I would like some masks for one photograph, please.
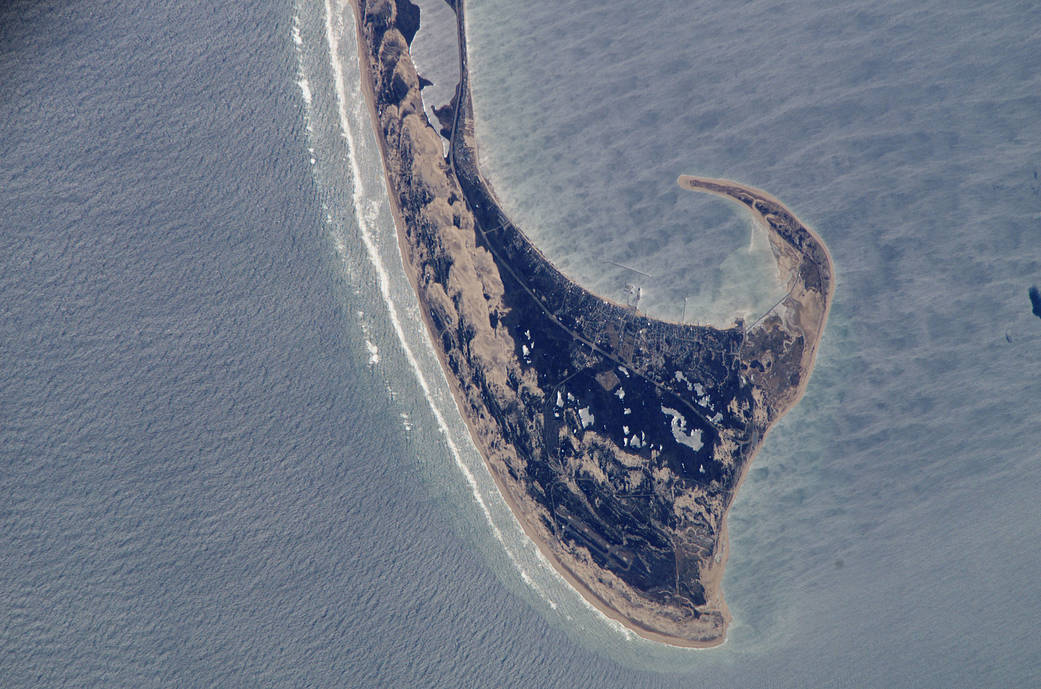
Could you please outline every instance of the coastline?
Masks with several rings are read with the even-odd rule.
[[[592,607],[640,637],[674,646],[688,648],[710,648],[724,643],[731,618],[723,596],[722,578],[729,555],[727,520],[729,509],[765,436],[753,434],[750,453],[744,457],[722,513],[712,556],[698,576],[717,621],[705,630],[702,638],[681,637],[651,627],[617,609],[588,584],[559,553],[550,539],[532,526],[532,512],[514,496],[514,487],[506,484],[501,468],[493,467],[489,451],[487,428],[478,425],[473,417],[474,403],[463,389],[461,379],[448,374],[455,369],[445,347],[434,344],[435,351],[459,412],[474,442],[483,456],[497,487],[523,531],[536,545],[540,554]],[[363,73],[363,89],[373,124],[377,127],[377,138],[397,234],[398,246],[403,268],[421,303],[423,320],[435,344],[444,330],[435,321],[417,270],[416,248],[408,239],[412,235],[402,203],[402,193],[392,176],[401,170],[392,170],[392,156],[387,147],[386,131],[379,132],[380,114],[374,86],[378,82],[365,32],[364,0],[351,0]],[[790,402],[781,409],[779,417],[800,399],[809,380],[834,288],[834,279],[829,279],[829,288],[824,297],[823,316],[817,328],[807,366],[801,372],[799,386]],[[725,180],[710,180],[706,178],[688,178],[732,187],[784,207],[779,201],[757,189]],[[816,234],[806,228],[815,243],[825,251],[829,278],[834,274],[826,247]],[[705,191],[736,200],[724,192],[698,188]],[[453,130],[453,142],[459,117],[457,108]],[[453,160],[449,160],[451,173],[458,176]],[[763,216],[757,219],[775,234]],[[646,617],[649,612],[636,606]],[[475,227],[483,236],[485,230]],[[472,142],[474,155],[477,146]]]
[[[792,217],[810,236],[823,253],[825,263],[823,267],[828,273],[828,290],[822,295],[824,306],[815,335],[812,339],[813,345],[805,363],[801,380],[788,404],[779,410],[778,419],[797,405],[804,395],[815,367],[821,339],[825,330],[833,301],[836,285],[834,263],[827,245],[811,226],[804,223],[778,199],[764,190],[729,179],[704,177],[689,175],[680,175],[677,179],[677,184],[687,190],[712,194],[741,205],[741,201],[729,194],[719,190],[697,186],[705,183],[738,190],[755,197],[759,197],[774,203],[787,211]],[[722,578],[730,553],[728,526],[729,514],[753,463],[775,424],[770,424],[766,429],[744,464],[732,493],[732,499],[723,513],[720,541],[724,546],[718,572],[719,586],[724,613],[728,622],[731,618],[722,593]],[[749,209],[755,217],[755,221],[773,237],[779,234],[761,214]]]
[[[812,227],[804,223],[777,198],[765,191],[736,181],[723,178],[713,178],[690,175],[679,175],[676,183],[686,190],[712,194],[739,204],[739,200],[727,193],[697,185],[705,183],[740,190],[754,197],[759,197],[774,203],[789,213],[795,221],[807,232],[824,255],[825,265],[829,278],[827,291],[823,295],[824,307],[813,343],[811,355],[803,377],[790,404],[782,410],[781,415],[789,411],[800,401],[804,394],[815,365],[821,339],[827,323],[833,301],[836,286],[834,262],[826,243]],[[755,221],[772,235],[777,235],[776,231],[762,215],[753,211]]]
[[[726,641],[726,635],[711,641],[694,641],[665,634],[642,626],[613,609],[582,581],[537,533],[519,516],[524,512],[496,471],[489,471],[500,493],[517,523],[528,538],[536,545],[538,553],[546,560],[546,564],[559,574],[589,605],[608,618],[620,624],[627,630],[647,639],[682,648],[703,649],[719,646]],[[356,36],[361,53],[362,83],[368,109],[373,123],[379,122],[373,88],[372,68],[365,47],[361,11],[357,0],[350,0],[355,16]],[[409,251],[405,230],[406,225],[399,199],[391,192],[389,198],[396,229],[397,240],[403,269],[413,289],[419,294],[418,277],[414,266],[407,258]],[[458,386],[445,376],[459,415],[463,420],[473,441],[480,447],[478,440],[480,434],[466,411],[467,402]],[[384,171],[384,179],[389,189],[394,189],[387,164],[386,142],[382,136],[377,136]],[[436,334],[436,328],[426,308],[420,310],[429,333]],[[448,370],[448,362],[443,348],[433,347],[443,371]],[[731,620],[723,602],[724,629]],[[724,557],[718,578],[721,582]],[[723,593],[717,585],[721,603]]]

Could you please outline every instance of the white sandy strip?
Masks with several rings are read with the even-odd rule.
[[[373,230],[368,214],[362,212],[366,196],[357,160],[356,147],[346,107],[347,97],[344,72],[338,56],[340,52],[340,40],[333,23],[333,8],[330,0],[325,0],[326,18],[326,36],[330,53],[330,64],[333,72],[342,135],[347,142],[350,153],[349,158],[353,180],[353,203],[362,241],[369,260],[377,274],[379,290],[388,310],[390,321],[428,402],[447,445],[459,467],[469,483],[475,500],[481,508],[497,539],[505,545],[504,539],[479,491],[475,477],[463,461],[446,422],[433,400],[432,392],[424,374],[408,343],[398,312],[390,294],[390,277],[379,256],[379,252],[373,239]],[[360,92],[351,94],[355,103],[360,102],[364,96]],[[339,3],[337,8],[341,17],[346,3]]]

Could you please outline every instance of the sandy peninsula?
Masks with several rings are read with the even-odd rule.
[[[729,618],[720,583],[726,559],[726,513],[767,430],[803,395],[834,290],[833,268],[825,244],[777,200],[760,191],[733,182],[684,176],[677,181],[684,188],[722,195],[746,206],[769,230],[773,250],[789,288],[787,296],[758,321],[724,330],[650,319],[632,305],[615,303],[585,290],[558,271],[508,218],[479,169],[466,58],[463,1],[456,0],[461,82],[441,124],[451,143],[446,157],[439,134],[424,115],[419,80],[408,47],[419,25],[419,10],[407,0],[354,0],[367,100],[380,143],[403,262],[463,419],[509,507],[546,559],[596,608],[645,638],[679,646],[704,647],[723,643]]]

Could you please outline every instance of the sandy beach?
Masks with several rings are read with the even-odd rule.
[[[489,464],[490,472],[498,488],[518,523],[548,563],[595,609],[643,638],[679,647],[692,648],[707,648],[717,646],[726,641],[725,631],[731,619],[723,597],[722,579],[729,553],[727,530],[728,505],[723,514],[715,561],[702,571],[701,581],[711,608],[721,616],[721,624],[712,628],[719,634],[708,640],[693,640],[664,633],[620,612],[583,581],[573,568],[584,563],[566,561],[554,546],[550,532],[541,533],[531,525],[539,523],[529,511],[496,469]],[[405,216],[392,180],[385,138],[380,131],[371,61],[363,31],[363,16],[357,0],[350,0],[355,16],[363,76],[362,82],[370,116],[377,129],[377,137],[383,162],[385,181],[390,191],[389,198],[393,214],[402,266],[413,288],[423,301],[416,267],[410,259],[412,252],[409,243]],[[483,434],[468,411],[469,403],[458,379],[446,373],[450,370],[444,347],[434,346],[457,408],[475,444],[487,460],[488,453],[481,440]],[[819,335],[825,326],[835,282],[832,276],[824,303],[823,313],[812,337],[807,337],[813,344],[810,352],[804,354],[805,369],[794,398],[784,411],[796,403],[805,391],[815,359]],[[783,204],[762,191],[727,180],[681,176],[677,181],[684,188],[712,193],[735,200],[726,193],[697,186],[700,181],[731,187],[775,203],[783,208]],[[760,437],[743,465],[732,496],[736,495],[762,442]],[[439,332],[431,317],[430,309],[424,304],[421,310],[428,331],[436,341]],[[814,232],[802,224],[828,257],[828,271],[833,275],[827,248]],[[762,217],[756,219],[769,230],[774,231]]]
[[[680,175],[677,179],[677,184],[687,190],[712,194],[736,203],[755,215],[756,220],[767,232],[776,235],[774,228],[759,214],[754,212],[732,196],[722,191],[701,186],[703,184],[717,185],[745,192],[750,195],[759,197],[776,204],[785,210],[812,238],[821,249],[825,257],[828,276],[828,289],[824,297],[824,306],[815,332],[807,340],[812,342],[813,346],[805,365],[803,377],[790,404],[783,410],[782,414],[786,412],[802,398],[814,367],[821,336],[825,329],[834,295],[836,281],[833,259],[826,244],[812,227],[803,222],[777,198],[760,189],[728,179],[700,177],[689,175]]]

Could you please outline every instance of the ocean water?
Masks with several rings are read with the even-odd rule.
[[[0,583],[0,675],[3,686],[689,687],[694,686],[1032,686],[1041,674],[1038,572],[1041,322],[1031,315],[1026,287],[1041,280],[1041,134],[1037,11],[1028,3],[827,5],[758,3],[724,7],[663,3],[473,3],[470,40],[483,154],[497,189],[556,262],[606,292],[631,274],[594,282],[605,258],[669,280],[645,283],[648,309],[687,295],[693,318],[725,319],[733,309],[753,309],[773,287],[751,244],[747,218],[673,186],[678,173],[729,176],[773,192],[823,235],[836,259],[839,287],[813,381],[802,403],[771,433],[733,509],[726,593],[735,621],[726,646],[690,652],[641,641],[593,611],[548,568],[514,522],[466,435],[424,331],[400,262],[375,140],[361,93],[352,13],[342,0],[164,7],[132,0],[121,3],[15,2],[0,8]]]
[[[1041,399],[1041,324],[1030,314],[1027,288],[1041,276],[1041,11],[1031,3],[850,2],[650,3],[511,3],[493,0],[473,4],[469,31],[479,142],[493,185],[547,254],[575,278],[609,292],[622,281],[605,260],[665,274],[664,286],[648,285],[651,307],[667,317],[680,294],[698,295],[687,307],[705,306],[709,321],[731,300],[700,285],[721,275],[750,304],[772,273],[728,272],[727,265],[748,241],[739,212],[713,199],[696,200],[677,191],[672,181],[681,173],[732,178],[770,191],[821,234],[834,257],[838,279],[834,307],[807,397],[770,435],[731,514],[733,550],[724,587],[737,618],[729,644],[734,653],[764,645],[791,659],[833,658],[793,685],[848,681],[854,686],[915,685],[1036,684],[1041,673],[1041,646],[1029,633],[1041,608],[1032,575],[1039,563]]]

